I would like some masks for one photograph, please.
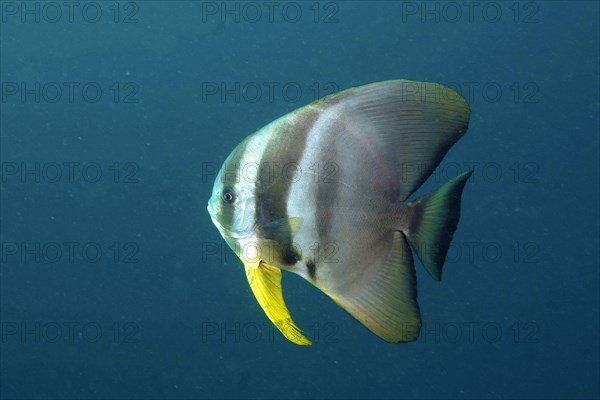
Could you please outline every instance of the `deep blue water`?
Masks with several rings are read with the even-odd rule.
[[[481,2],[472,7],[463,2],[169,2],[163,1],[54,3],[1,1],[0,6],[1,154],[1,398],[595,398],[599,397],[599,6],[597,2]],[[230,151],[247,135],[276,118],[323,95],[352,86],[396,78],[440,82],[459,89],[472,106],[470,129],[417,194],[427,193],[461,171],[476,170],[463,195],[462,215],[440,284],[417,265],[420,304],[425,326],[417,342],[392,346],[373,335],[324,295],[297,276],[283,274],[284,295],[293,317],[315,344],[300,348],[283,339],[266,318],[249,289],[242,266],[228,250],[205,210],[216,171]]]

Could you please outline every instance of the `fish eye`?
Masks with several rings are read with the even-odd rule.
[[[229,204],[231,204],[235,201],[235,197],[232,190],[231,189],[227,189],[223,191],[222,197],[223,201]]]

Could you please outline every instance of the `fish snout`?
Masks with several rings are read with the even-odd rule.
[[[207,205],[207,209],[210,215],[213,216],[217,216],[217,210],[215,210],[212,204],[212,200],[211,202],[210,199]]]

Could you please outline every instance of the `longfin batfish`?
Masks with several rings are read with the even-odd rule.
[[[459,220],[462,191],[472,171],[457,176],[433,192],[413,201],[406,201],[431,174],[451,147],[467,131],[470,109],[464,98],[453,90],[438,84],[403,80],[392,80],[356,87],[326,97],[283,116],[246,138],[227,158],[216,179],[208,207],[212,219],[225,240],[243,262],[249,283],[256,298],[268,317],[289,340],[300,345],[311,344],[291,318],[283,299],[281,284],[281,269],[298,274],[320,289],[376,335],[390,342],[414,341],[420,333],[421,322],[412,249],[416,253],[431,276],[440,281],[447,251]]]

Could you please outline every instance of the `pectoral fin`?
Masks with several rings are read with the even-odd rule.
[[[288,218],[284,218],[271,221],[268,223],[259,227],[260,230],[263,234],[264,238],[277,240],[281,240],[283,238],[293,238],[299,229],[302,222],[302,218],[296,217],[292,217]]]
[[[258,268],[254,268],[250,265],[245,264],[246,275],[251,288],[258,302],[268,317],[287,339],[298,345],[309,345],[313,344],[302,334],[301,330],[292,320],[283,298],[281,284],[281,270],[261,262]]]

